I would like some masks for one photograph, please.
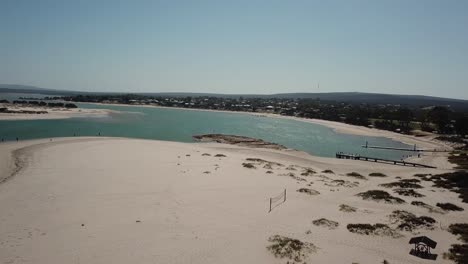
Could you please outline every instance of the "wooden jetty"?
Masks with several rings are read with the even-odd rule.
[[[343,159],[348,159],[366,161],[383,163],[396,165],[409,166],[425,168],[437,168],[432,166],[417,163],[409,162],[402,160],[394,160],[377,158],[358,155],[348,154],[343,153],[339,152],[341,153],[336,153],[336,158]]]
[[[448,150],[426,149],[417,149],[416,145],[414,145],[414,148],[400,148],[392,147],[376,146],[368,145],[368,143],[366,140],[366,145],[363,145],[360,147],[365,148],[375,149],[390,150],[404,151],[415,152],[448,152]]]

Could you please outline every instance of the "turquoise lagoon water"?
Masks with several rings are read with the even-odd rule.
[[[367,141],[372,145],[412,148],[410,146],[383,137],[368,137],[342,134],[334,132],[332,129],[319,125],[292,120],[278,118],[254,116],[249,114],[199,111],[131,106],[110,106],[86,104],[78,104],[83,108],[100,108],[121,111],[108,117],[96,118],[77,118],[57,120],[28,120],[0,121],[0,138],[7,140],[14,140],[17,136],[20,140],[56,137],[83,136],[96,136],[99,132],[103,136],[123,137],[162,140],[182,142],[194,142],[191,136],[199,134],[219,133],[239,135],[263,139],[267,141],[281,144],[291,148],[304,151],[314,155],[325,157],[335,157],[336,152],[342,152],[373,156],[384,158],[399,159],[404,155],[411,154],[410,152],[365,149],[361,147]]]

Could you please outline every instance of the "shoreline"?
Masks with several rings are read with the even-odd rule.
[[[402,134],[391,131],[348,124],[339,122],[320,119],[312,119],[268,113],[221,110],[205,109],[161,106],[153,105],[132,105],[122,104],[100,103],[85,103],[88,104],[118,106],[129,107],[145,107],[149,108],[172,109],[193,111],[217,112],[250,115],[260,117],[264,117],[279,118],[320,125],[330,128],[336,133],[354,135],[376,137],[383,137],[398,141],[411,146],[415,144],[422,148],[429,149],[442,148],[448,150],[453,150],[452,146],[442,141],[435,140],[436,135],[431,133],[430,136],[418,137],[411,135]],[[84,102],[72,102],[75,103],[82,103]]]
[[[154,139],[145,139],[121,137],[107,137],[79,136],[77,137],[58,137],[22,140],[18,142],[12,141],[8,141],[0,143],[0,157],[2,161],[0,164],[4,169],[0,169],[0,185],[18,173],[25,166],[25,158],[16,154],[22,152],[26,153],[32,148],[39,147],[43,145],[52,145],[64,143],[89,141],[110,140],[141,140],[151,142],[161,142],[187,144],[197,146],[224,149],[230,149],[249,150],[263,152],[276,152],[285,155],[291,155],[296,158],[307,159],[311,159],[315,161],[319,161],[323,164],[339,164],[350,161],[354,163],[363,163],[364,165],[370,162],[364,161],[354,161],[343,159],[338,159],[331,157],[324,157],[318,156],[299,150],[287,148],[256,147],[247,145],[242,145],[231,144],[227,142],[212,140],[201,140],[190,143],[174,141],[169,141]],[[436,155],[421,156],[421,158],[411,157],[404,159],[405,161],[419,163],[436,167],[435,170],[452,170],[458,165],[448,162],[448,153],[436,153]],[[388,163],[375,163],[386,166],[392,166],[401,167],[398,165],[392,165]]]
[[[448,170],[418,168],[318,157],[297,151],[248,148],[217,143],[186,143],[124,138],[95,137],[40,139],[0,144],[0,158],[7,152],[20,150],[25,163],[15,176],[0,184],[0,205],[3,215],[2,232],[9,235],[0,248],[0,261],[7,263],[14,259],[21,262],[30,261],[41,264],[74,262],[78,255],[81,263],[187,263],[284,263],[285,259],[278,259],[266,249],[272,236],[283,235],[311,243],[317,246],[317,251],[306,254],[307,262],[336,264],[345,262],[380,263],[385,259],[391,263],[421,263],[407,252],[413,247],[407,243],[412,232],[398,231],[405,236],[399,238],[354,234],[345,227],[351,223],[388,223],[388,215],[395,210],[404,210],[420,215],[429,215],[438,221],[433,230],[425,229],[420,231],[438,241],[436,252],[439,256],[457,241],[457,237],[439,227],[439,223],[445,227],[452,223],[463,222],[464,212],[432,212],[409,203],[415,198],[400,196],[408,203],[396,205],[362,199],[355,194],[376,188],[395,194],[390,190],[378,186],[383,183],[397,181],[399,177],[410,180],[415,173],[442,173]],[[433,206],[437,202],[449,201],[468,209],[467,205],[460,202],[457,194],[432,187],[432,183],[422,181],[423,188],[416,190],[427,196],[423,201]],[[289,192],[287,201],[268,212],[268,199],[285,189]],[[337,221],[340,225],[334,229],[313,225],[312,220],[320,218]],[[343,203],[357,209],[355,213],[343,212],[338,209]],[[358,179],[345,176],[352,171],[363,175],[368,179]],[[367,177],[372,172],[384,173],[387,177]],[[447,264],[451,262],[440,257],[437,262]],[[312,194],[302,193],[303,188],[313,190]],[[244,167],[243,163],[251,163],[253,168]],[[0,175],[6,167],[0,166]],[[332,174],[322,173],[328,169]]]
[[[236,114],[249,115],[258,117],[277,118],[292,120],[299,122],[310,123],[327,127],[333,130],[335,133],[375,137],[385,137],[411,146],[415,144],[422,149],[439,149],[452,150],[451,146],[443,142],[434,139],[435,135],[419,137],[401,134],[389,131],[352,125],[333,121],[314,119],[301,118],[289,116],[285,116],[269,113],[260,113],[233,111],[201,109],[173,107],[169,107],[149,105],[136,105],[114,104],[90,103],[85,103],[87,104],[132,107],[143,107],[169,109],[192,111],[219,112]],[[453,167],[448,161],[449,153],[439,153],[434,157],[429,157],[423,154],[424,158],[408,157],[404,159],[411,162],[421,163],[438,167],[448,168]],[[85,110],[81,117],[106,117],[118,111],[107,109],[96,109],[76,108]],[[39,119],[36,117],[47,119],[53,119],[52,116],[47,117],[45,115],[27,115],[26,119],[30,120]],[[79,117],[72,114],[65,116],[56,117],[61,119],[66,118]],[[22,120],[15,116],[13,120]],[[0,113],[0,121],[2,117]]]

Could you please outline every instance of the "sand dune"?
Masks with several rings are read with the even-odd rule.
[[[382,223],[396,228],[389,217],[395,209],[432,217],[437,221],[433,230],[419,229],[415,232],[429,236],[439,243],[434,252],[440,255],[436,263],[451,263],[440,256],[458,239],[445,230],[450,223],[466,222],[466,212],[429,213],[427,208],[410,205],[411,201],[421,199],[397,195],[390,189],[378,185],[409,178],[416,173],[439,173],[447,170],[422,169],[365,162],[314,157],[302,152],[246,148],[213,143],[198,143],[194,144],[118,138],[59,138],[61,139],[0,143],[1,177],[6,178],[15,168],[15,161],[20,159],[23,169],[0,185],[0,259],[2,263],[255,263],[286,263],[288,259],[277,258],[267,248],[270,238],[276,235],[297,239],[315,246],[304,257],[307,263],[381,263],[384,259],[392,263],[427,263],[408,254],[411,248],[408,242],[413,233],[397,230],[401,236],[397,238],[374,235],[363,235],[349,232],[346,227],[350,223]],[[433,206],[438,202],[452,202],[468,210],[455,193],[431,187],[431,182],[421,182],[422,188],[417,191],[425,195],[424,202]],[[375,189],[382,190],[407,202],[403,204],[394,204],[363,199],[355,194]],[[282,193],[287,189],[287,200],[269,212],[269,198]],[[361,179],[345,176],[351,172],[357,172],[367,179]],[[385,173],[388,177],[368,177],[373,172]],[[297,190],[302,188],[315,190],[314,195]],[[252,163],[255,167],[244,167],[242,163]],[[334,172],[323,173],[326,169]]]

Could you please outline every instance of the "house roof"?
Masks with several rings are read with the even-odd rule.
[[[432,248],[435,248],[437,244],[438,243],[429,238],[425,236],[420,236],[418,237],[414,237],[410,239],[409,244],[414,244],[423,243],[427,245]]]

